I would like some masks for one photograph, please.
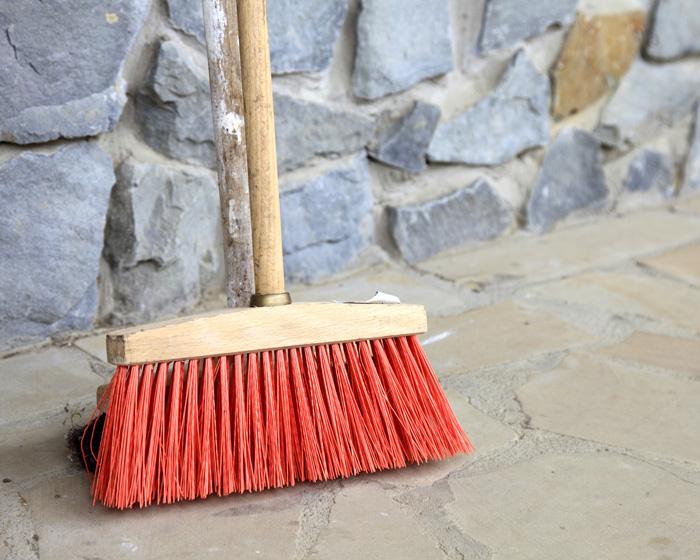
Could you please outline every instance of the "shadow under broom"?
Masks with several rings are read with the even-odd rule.
[[[423,306],[394,304],[292,304],[284,285],[271,84],[264,0],[237,0],[245,111],[256,292],[251,301],[253,308],[228,310],[118,331],[107,336],[108,361],[118,366],[95,414],[105,411],[99,446],[92,421],[80,442],[83,450],[99,449],[92,491],[95,502],[120,509],[181,500],[292,485],[299,481],[319,481],[443,458],[472,450],[415,335],[426,332],[426,316]],[[219,30],[212,34],[208,20],[208,49],[232,43],[220,40],[227,22],[215,21]],[[205,0],[213,14],[225,9],[225,0]]]

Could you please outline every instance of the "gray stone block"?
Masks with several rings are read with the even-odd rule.
[[[530,0],[487,0],[478,45],[481,53],[486,53],[490,51],[513,45],[520,41],[544,32],[553,25],[569,26],[574,21],[576,5],[579,0],[538,0],[534,2]]]
[[[453,70],[452,49],[450,34],[450,20],[447,0],[433,0],[429,3],[422,0],[362,0],[362,7],[357,26],[357,42],[353,83],[355,95],[367,99],[375,99],[407,89],[421,81]]]
[[[666,198],[673,197],[675,190],[674,178],[675,174],[673,161],[670,155],[652,150],[643,150],[631,163],[623,187],[628,192],[639,192],[658,191]]]
[[[428,150],[428,160],[440,162],[456,162],[477,165],[493,165],[501,163],[530,148],[548,145],[550,139],[548,103],[549,99],[549,80],[538,72],[522,49],[516,53],[498,85],[492,93],[454,120],[439,124]]]
[[[404,258],[410,263],[422,260],[442,251],[472,243],[493,239],[505,231],[512,223],[511,213],[504,201],[486,179],[480,178],[469,186],[441,198],[420,204],[388,208],[388,214],[391,233]]]
[[[279,74],[325,70],[330,65],[333,55],[333,50],[347,11],[347,0],[306,0],[302,2],[294,0],[268,0],[267,5],[269,40],[272,74]],[[171,20],[174,27],[194,36],[204,45],[205,35],[201,0],[167,0]]]
[[[269,0],[267,5],[270,46],[271,67],[274,74],[324,70],[329,67],[333,56],[333,50],[347,11],[347,0],[306,0],[302,2],[295,0]]]
[[[695,110],[695,119],[692,138],[684,171],[684,181],[683,185],[685,189],[695,190],[700,189],[700,103]]]
[[[112,193],[106,228],[106,240],[104,254],[112,269],[113,307],[110,318],[117,324],[144,322],[183,311],[197,303],[206,291],[222,287],[223,262],[218,191],[214,174],[204,170],[174,168],[148,163],[141,163],[130,159],[121,165],[117,172],[117,183]]]
[[[202,0],[167,0],[168,9],[172,25],[176,28],[184,32],[197,38],[201,44],[205,44],[205,33],[203,15]]]
[[[369,180],[369,168],[366,155],[354,156],[350,161],[308,180],[282,182],[280,188],[285,276],[292,281],[308,283],[330,275],[342,269],[366,246],[373,241],[372,198]]]
[[[363,149],[374,134],[374,120],[359,113],[337,109],[316,103],[300,100],[284,94],[274,94],[274,102],[278,168],[282,172],[291,170],[300,166],[315,155],[342,155]]]
[[[213,137],[213,125],[208,72],[205,59],[200,60],[183,45],[175,41],[165,40],[160,44],[158,55],[142,87],[135,97],[135,108],[142,136],[150,146],[169,157],[189,163],[204,165],[213,169],[216,165],[216,154]]]
[[[596,133],[603,144],[619,148],[627,144],[634,144],[660,130],[676,123],[689,112],[700,95],[700,61],[692,60],[660,65],[650,64],[638,59],[626,74],[615,93],[602,113]]]
[[[60,330],[92,328],[97,304],[96,283],[103,244],[103,234],[110,190],[115,181],[111,157],[94,143],[80,142],[62,148],[49,156],[26,152],[0,165],[0,259],[3,269],[0,279],[0,349],[6,349],[42,338]]]
[[[531,192],[527,208],[528,223],[536,231],[543,232],[556,222],[577,210],[589,207],[602,207],[607,203],[608,191],[602,165],[602,156],[599,144],[594,135],[568,126],[562,130],[546,153],[539,175]]]
[[[0,141],[24,144],[49,141],[60,137],[75,138],[94,135],[114,129],[126,100],[126,85],[121,75],[124,60],[147,15],[148,4],[139,0],[104,0],[98,8],[94,0],[65,0],[58,2],[0,0],[0,27],[3,31],[0,48]]]
[[[648,36],[648,42],[645,48],[646,54],[651,58],[667,60],[690,54],[700,53],[700,6],[696,0],[658,0],[651,21],[651,29]]]
[[[437,126],[440,116],[440,108],[417,100],[410,112],[391,124],[388,128],[379,135],[369,154],[373,159],[394,167],[418,173],[423,171],[425,167],[426,152]]]

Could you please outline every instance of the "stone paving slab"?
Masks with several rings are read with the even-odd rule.
[[[469,302],[470,293],[450,283],[434,278],[422,278],[394,267],[382,266],[383,267],[369,269],[345,278],[319,285],[309,286],[291,286],[290,291],[293,301],[365,301],[374,296],[377,290],[399,297],[402,303],[424,305],[429,315],[448,315],[462,311]]]
[[[448,481],[456,499],[446,507],[449,518],[465,533],[489,546],[495,559],[586,560],[601,558],[608,560],[627,560],[694,559],[700,549],[700,533],[697,529],[697,516],[700,488],[650,464],[625,456],[592,453],[577,455],[543,455],[488,474]]]
[[[321,535],[317,544],[310,554],[310,558],[346,560],[362,558],[399,558],[409,560],[439,560],[444,558],[435,539],[422,533],[416,522],[405,515],[394,500],[392,500],[380,486],[373,484],[349,484],[337,495],[330,513],[329,523]]]
[[[597,267],[601,267],[675,247],[700,239],[700,220],[695,216],[654,210],[634,213],[615,219],[609,219],[568,226],[542,236],[531,234],[474,249],[440,255],[418,264],[419,268],[462,283],[490,283],[543,280],[567,276]]]
[[[45,475],[65,471],[70,465],[68,458],[69,452],[65,442],[65,435],[71,426],[59,420],[42,425],[27,427],[14,427],[0,430],[0,479],[8,479],[14,483],[20,483]]]
[[[1,422],[13,422],[25,417],[49,413],[94,394],[97,386],[103,383],[103,379],[91,371],[86,354],[77,350],[65,348],[49,348],[35,353],[17,356],[0,360],[0,377],[3,381],[3,388],[0,392],[0,409],[2,413]]]
[[[677,281],[640,274],[632,274],[613,272],[599,272],[584,274],[563,280],[526,288],[524,298],[535,296],[590,306],[602,310],[643,316],[668,322],[679,327],[695,332],[700,332],[700,292]]]
[[[477,309],[461,315],[449,317],[430,317],[428,323],[428,333],[422,337],[424,348],[432,366],[438,376],[458,374],[491,365],[522,360],[538,355],[559,351],[578,345],[589,343],[595,340],[591,335],[544,312],[519,306],[512,303],[504,303]]]
[[[678,203],[674,206],[677,211],[681,212],[685,212],[697,214],[700,214],[700,196],[692,199]]]
[[[203,500],[122,511],[92,505],[88,479],[82,472],[71,477],[48,481],[21,492],[31,511],[34,525],[39,536],[39,552],[41,560],[63,560],[67,558],[111,558],[188,559],[213,558],[232,559],[293,558],[301,508],[302,487],[223,497],[212,496]]]
[[[641,260],[640,264],[698,286],[700,285],[700,244],[695,244],[654,257]]]
[[[642,370],[637,367],[610,362],[601,357],[575,353],[570,355],[555,369],[534,374],[530,381],[517,389],[516,393],[525,413],[529,416],[532,427],[668,457],[681,461],[691,461],[700,467],[700,440],[697,436],[697,428],[700,424],[700,384]]]
[[[700,340],[679,338],[642,332],[636,332],[621,343],[596,349],[596,353],[605,356],[676,371],[688,375],[700,378]]]
[[[517,440],[518,436],[509,426],[481,412],[470,404],[468,397],[455,390],[447,390],[445,393],[460,425],[464,430],[474,447],[474,451],[468,455],[461,454],[443,461],[431,461],[418,465],[409,465],[404,468],[379,472],[367,476],[383,484],[396,485],[423,486],[431,485],[459,469],[494,451],[503,448]]]
[[[74,342],[74,345],[87,353],[103,362],[107,363],[106,340],[105,333],[80,339]]]

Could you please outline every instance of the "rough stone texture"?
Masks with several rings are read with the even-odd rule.
[[[685,247],[674,250],[654,257],[650,257],[640,260],[639,264],[648,267],[670,276],[675,277],[683,281],[700,287],[700,245],[696,243]]]
[[[700,545],[693,513],[700,495],[698,487],[660,466],[626,456],[611,453],[563,455],[547,453],[488,474],[448,481],[455,499],[446,505],[448,516],[460,530],[487,545],[495,558],[536,558],[541,560],[606,558],[611,560],[677,558],[691,558]]]
[[[123,62],[145,19],[148,3],[138,0],[106,0],[98,6],[91,0],[66,0],[60,3],[25,0],[18,2],[3,0],[0,4],[0,27],[2,34],[0,45],[0,131],[0,141],[24,144],[48,141],[61,137],[68,138],[91,136],[114,129],[126,99],[126,84],[121,77]]]
[[[452,49],[450,34],[450,19],[447,0],[434,0],[428,3],[421,0],[362,0],[362,8],[357,25],[357,45],[353,81],[354,91],[357,96],[367,99],[375,99],[407,89],[421,81],[453,70]]]
[[[310,180],[290,180],[280,183],[280,198],[285,275],[289,280],[307,283],[324,277],[341,270],[366,246],[373,240],[372,199],[369,181],[369,170],[367,157],[363,154]]]
[[[157,58],[135,100],[137,118],[143,138],[150,146],[169,157],[189,163],[201,164],[213,169],[216,165],[216,154],[213,138],[213,125],[208,73],[205,59],[201,61],[183,45],[175,41],[165,40],[160,44]]]
[[[127,160],[118,170],[118,182],[112,194],[106,229],[105,257],[112,266],[112,281],[114,304],[112,318],[117,324],[149,321],[159,316],[174,314],[198,302],[202,294],[218,284],[222,272],[221,233],[218,191],[214,176],[206,171],[169,168],[164,166]]]
[[[700,305],[700,293],[697,289],[666,278],[608,272],[595,272],[551,283],[539,285],[528,290],[529,297],[536,296],[589,307],[611,313],[645,317],[653,321],[681,328],[694,333],[700,333],[700,318],[696,311]]]
[[[652,58],[666,60],[690,54],[700,53],[700,11],[695,0],[659,0],[656,5],[652,19],[648,42],[645,49],[647,55]]]
[[[322,104],[305,101],[283,94],[275,94],[274,102],[278,168],[282,172],[295,169],[316,155],[337,155],[350,153],[363,149],[374,133],[374,120],[359,113],[333,108]]]
[[[437,126],[440,116],[440,108],[417,100],[410,112],[394,122],[378,136],[375,146],[369,151],[369,155],[374,159],[390,166],[418,173],[424,170],[426,152]]]
[[[168,9],[171,21],[174,27],[194,36],[203,44],[205,44],[205,34],[202,4],[201,0],[167,0]],[[274,3],[271,0],[270,4]]]
[[[296,488],[269,491],[186,502],[168,506],[132,510],[122,513],[92,504],[89,479],[83,471],[74,476],[42,482],[20,492],[31,511],[34,527],[41,536],[39,546],[42,560],[71,558],[113,558],[131,555],[146,558],[201,558],[224,559],[233,557],[244,560],[259,558],[293,558],[301,511],[301,491]]]
[[[402,513],[397,503],[389,497],[380,486],[373,484],[356,484],[345,488],[337,495],[330,516],[329,523],[311,553],[311,557],[326,558],[403,558],[409,560],[437,560],[445,558],[434,540],[422,534],[416,521]]]
[[[694,377],[700,377],[700,372],[696,366],[700,361],[700,341],[692,339],[683,339],[643,332],[635,332],[629,338],[618,344],[595,350],[597,354],[634,363],[650,365],[669,370],[673,370]]]
[[[347,2],[343,0],[307,0],[302,2],[290,0],[268,0],[267,6],[270,51],[272,74],[278,74],[326,70],[330,64],[333,54],[334,46],[347,11]],[[204,45],[205,35],[201,0],[167,0],[171,20],[175,27],[195,37]]]
[[[542,232],[574,211],[588,207],[601,207],[607,202],[608,190],[603,172],[601,151],[595,136],[587,132],[568,127],[561,131],[546,153],[537,181],[533,187],[527,207],[528,223],[535,231]]]
[[[466,244],[493,239],[505,231],[512,223],[511,212],[493,187],[483,177],[467,187],[441,198],[420,204],[388,208],[389,225],[392,235],[404,258],[410,263],[418,261],[450,248]]]
[[[584,14],[578,14],[575,22],[567,37],[559,60],[555,68],[553,78],[555,86],[552,114],[556,117],[564,117],[583,109],[608,92],[628,70],[638,53],[644,29],[645,14],[642,10],[612,14],[604,14],[588,17]]]
[[[675,174],[673,161],[670,155],[651,150],[643,150],[631,163],[623,187],[627,191],[633,192],[648,191],[658,191],[666,198],[673,197],[675,190],[674,178]]]
[[[273,74],[325,70],[330,65],[333,54],[333,50],[347,11],[347,0],[309,0],[302,2],[294,0],[269,0],[268,5],[268,21],[270,41],[270,55]]]
[[[428,334],[421,337],[428,358],[438,376],[456,375],[493,365],[519,361],[553,352],[561,351],[576,345],[593,341],[592,336],[542,311],[521,307],[509,302],[485,307],[454,317],[429,318]],[[479,340],[480,344],[472,344],[473,340]]]
[[[476,165],[495,165],[503,162],[530,148],[547,145],[550,139],[548,106],[549,98],[549,80],[538,72],[524,51],[516,53],[498,85],[491,94],[454,120],[439,124],[429,148],[428,157],[431,161],[461,163]]]
[[[684,188],[693,190],[700,189],[700,102],[695,109],[695,119],[693,133],[684,172]]]
[[[620,147],[627,143],[633,144],[644,138],[652,135],[661,129],[674,124],[688,112],[700,95],[700,61],[694,60],[684,61],[662,65],[654,65],[637,59],[621,82],[617,90],[603,111],[596,131],[601,141],[608,146]]]
[[[535,3],[525,0],[487,0],[481,31],[478,43],[480,52],[483,54],[489,51],[512,45],[520,41],[541,33],[554,25],[569,26],[574,20],[574,16],[577,0],[541,0]]]
[[[695,216],[676,214],[660,211],[647,211],[632,214],[620,218],[559,229],[540,237],[531,237],[516,239],[504,244],[489,245],[435,257],[420,264],[420,268],[444,278],[454,279],[467,284],[481,286],[485,284],[522,281],[532,282],[571,275],[591,268],[608,266],[630,257],[638,257],[662,251],[668,248],[699,241],[700,237],[700,224]]]
[[[6,349],[66,329],[88,329],[92,327],[97,305],[97,279],[103,242],[103,232],[110,190],[115,181],[111,158],[94,143],[80,142],[60,149],[49,156],[26,152],[0,165],[0,259],[3,269],[0,280],[0,349]]]
[[[533,427],[606,443],[620,447],[660,454],[683,461],[700,462],[700,446],[688,445],[687,435],[674,428],[679,425],[696,426],[700,421],[700,409],[696,404],[700,398],[700,384],[642,371],[637,367],[608,362],[601,358],[572,353],[555,369],[536,376],[517,390],[518,398]]]
[[[21,355],[0,360],[0,378],[3,382],[3,389],[0,393],[0,406],[2,410],[1,423],[18,421],[26,417],[45,414],[62,409],[66,404],[81,400],[91,396],[102,379],[90,369],[87,355],[74,349],[51,348],[39,352],[35,355]],[[35,390],[27,390],[31,386]]]

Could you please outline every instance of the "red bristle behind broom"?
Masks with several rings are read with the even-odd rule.
[[[109,403],[93,488],[94,497],[109,507],[123,508],[202,497],[212,493],[223,495],[289,485],[302,480],[316,481],[368,472],[470,452],[473,447],[454,417],[443,391],[415,336],[221,357],[185,363],[119,367],[109,387]],[[167,372],[171,371],[171,382],[166,388]]]

